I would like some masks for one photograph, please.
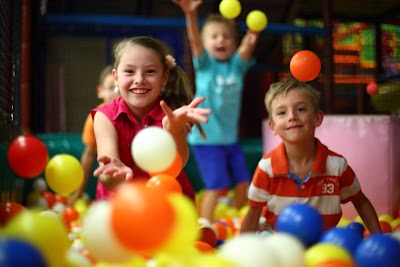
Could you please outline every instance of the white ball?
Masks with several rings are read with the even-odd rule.
[[[306,266],[305,258],[304,255],[305,251],[305,247],[303,246],[302,242],[295,237],[286,233],[280,233],[276,232],[269,235],[264,238],[265,243],[268,245],[270,251],[275,254],[279,262],[277,266],[284,267],[302,267]]]
[[[42,192],[48,189],[46,180],[42,177],[38,177],[36,180],[35,179],[33,183],[32,187],[33,185],[33,190],[36,192]]]
[[[270,252],[269,248],[263,239],[255,234],[251,233],[245,233],[233,238],[229,239],[223,243],[220,247],[218,254],[219,257],[222,257],[227,259],[241,267],[274,267],[278,266],[278,260],[274,253]]]
[[[166,170],[173,162],[177,152],[176,144],[171,134],[167,131],[159,127],[151,126],[142,130],[136,135],[132,141],[131,149],[133,158],[135,162],[139,167],[145,171],[150,172],[158,172]]]
[[[89,208],[83,219],[82,229],[82,233],[81,237],[84,245],[92,255],[94,257],[99,261],[103,261],[109,263],[121,263],[130,260],[134,255],[120,244],[114,235],[112,230],[111,219],[111,208],[110,203],[104,200],[93,203]]]

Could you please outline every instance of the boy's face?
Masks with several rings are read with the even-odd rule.
[[[220,61],[224,61],[228,60],[230,56],[232,56],[236,48],[236,42],[235,44],[234,34],[229,26],[223,23],[215,22],[208,22],[204,27],[202,35],[203,46],[208,53],[215,58]]]
[[[270,128],[274,134],[278,134],[282,139],[282,140],[294,143],[300,142],[314,137],[315,128],[321,125],[323,117],[322,111],[315,112],[309,97],[297,88],[294,88],[289,90],[286,95],[279,95],[272,101],[271,108],[271,117],[272,119],[269,123]]]

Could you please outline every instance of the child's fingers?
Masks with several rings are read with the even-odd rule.
[[[173,115],[173,112],[166,103],[166,102],[162,100],[160,103],[160,105],[167,117],[169,117]]]

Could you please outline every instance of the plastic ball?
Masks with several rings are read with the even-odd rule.
[[[46,201],[47,205],[48,208],[52,208],[56,201],[55,196],[56,195],[48,191],[42,191],[40,195],[42,199],[44,199]]]
[[[33,190],[36,192],[40,192],[40,193],[44,191],[48,190],[47,184],[44,178],[43,177],[39,177],[39,178],[34,179],[32,186]]]
[[[70,246],[70,243],[66,229],[61,222],[49,216],[44,216],[28,211],[19,214],[12,219],[3,229],[3,233],[6,237],[24,240],[35,246],[39,250],[46,260],[46,266],[51,267],[63,266],[65,255]]]
[[[358,222],[351,222],[351,223],[347,225],[347,228],[354,231],[362,237],[363,237],[363,234],[365,229],[364,225]]]
[[[293,76],[298,80],[303,82],[307,82],[315,79],[319,74],[321,70],[321,64],[320,60],[317,55],[313,52],[308,50],[303,50],[296,53],[292,58],[290,62],[290,70]]]
[[[0,266],[5,267],[24,267],[28,266],[43,267],[47,267],[46,262],[43,256],[40,251],[31,244],[25,241],[21,240],[5,238],[6,239],[0,239]]]
[[[268,19],[264,12],[263,12],[259,10],[253,10],[247,15],[246,19],[246,23],[249,29],[256,32],[260,32],[265,29],[268,23]]]
[[[353,262],[340,259],[332,259],[334,260],[329,260],[321,262],[315,265],[314,267],[357,267],[355,263]]]
[[[8,203],[1,204],[0,207],[0,226],[3,226],[15,216],[21,212],[26,211],[26,208],[22,205],[18,203],[14,202],[6,202]]]
[[[176,214],[169,200],[167,194],[155,194],[153,189],[147,187],[145,182],[137,179],[135,182],[125,183],[120,186],[111,200],[111,223],[114,234],[120,243],[131,251],[141,253],[152,253],[163,245],[170,237],[172,231],[176,223]]]
[[[46,167],[45,172],[45,178],[50,188],[54,191],[59,194],[69,194],[73,192],[78,189],[81,185],[83,181],[84,177],[84,172],[81,164],[78,159],[71,155],[67,154],[59,154],[50,159]]]
[[[23,178],[27,178],[29,179],[34,178],[43,173],[49,158],[48,150],[44,143],[39,139],[33,136],[19,136],[12,142],[8,149],[7,158],[11,169],[18,175]]]
[[[231,261],[239,266],[244,267],[256,267],[275,266],[279,266],[277,256],[273,252],[268,249],[269,247],[262,238],[259,237],[255,234],[241,234],[234,238],[228,240],[219,247],[217,254],[219,257],[224,258]]]
[[[126,248],[118,241],[113,233],[111,225],[111,207],[109,201],[98,201],[91,205],[88,209],[83,219],[82,230],[82,240],[85,246],[94,258],[99,261],[115,264],[125,262],[133,257],[135,255]]]
[[[184,195],[180,194],[171,194],[168,198],[175,212],[176,216],[176,223],[173,229],[169,239],[160,247],[159,251],[171,254],[175,253],[176,255],[181,254],[185,254],[190,248],[193,243],[197,238],[197,218],[198,216],[197,211],[192,201]]]
[[[336,245],[342,247],[347,250],[350,254],[354,254],[354,252],[357,247],[363,238],[359,233],[348,228],[332,228],[323,233],[319,242],[320,243],[327,243]]]
[[[78,220],[79,218],[79,213],[75,208],[71,207],[66,207],[64,211],[62,217],[63,215],[64,222],[68,224],[66,225],[70,225],[73,222]]]
[[[237,0],[222,0],[219,5],[219,10],[222,16],[223,16],[230,19],[236,18],[240,14],[241,10],[241,5],[239,1]]]
[[[313,207],[307,204],[295,203],[297,204],[292,204],[284,208],[278,215],[276,222],[276,231],[286,233],[293,235],[303,242],[307,247],[312,245],[318,242],[323,232],[323,220],[319,212]]]
[[[162,192],[166,194],[175,193],[181,194],[182,192],[182,188],[178,180],[175,178],[169,175],[165,174],[159,174],[150,178],[146,183],[147,187],[158,191],[159,193]]]
[[[200,252],[205,253],[215,253],[215,251],[213,247],[209,244],[203,241],[195,241],[194,243],[194,247],[198,249]]]
[[[209,244],[213,247],[215,247],[217,244],[218,238],[217,234],[218,235],[217,231],[214,226],[210,224],[211,225],[205,225],[201,226],[198,230],[198,239],[199,241],[203,241]]]
[[[176,144],[171,134],[167,131],[159,127],[152,126],[143,129],[135,136],[132,142],[131,150],[133,158],[136,164],[142,169],[150,173],[162,171],[170,167],[171,163],[172,164],[177,153],[177,149]]]
[[[386,234],[375,234],[371,236],[362,240],[358,246],[355,251],[354,259],[358,267],[372,267],[379,266],[392,267],[399,266],[400,258],[400,242],[394,238],[390,235]]]
[[[179,175],[183,168],[182,161],[182,159],[178,152],[177,152],[173,161],[170,166],[166,169],[161,171],[153,172],[149,172],[150,176],[154,176],[158,174],[166,174],[171,176],[175,178]]]
[[[373,96],[379,93],[379,87],[377,83],[373,82],[372,82],[367,85],[366,90],[369,95]]]
[[[281,233],[275,232],[270,234],[264,238],[264,242],[268,245],[268,249],[272,251],[277,257],[278,261],[278,266],[285,267],[305,267],[305,257],[304,259],[305,248],[301,241],[295,237],[291,235],[285,233]]]
[[[333,244],[323,243],[319,243],[312,246],[306,250],[305,254],[306,266],[309,267],[313,267],[318,266],[318,264],[332,260],[340,260],[352,263],[353,260],[351,254],[345,249],[339,246]]]

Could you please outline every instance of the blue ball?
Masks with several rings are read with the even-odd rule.
[[[6,238],[4,239],[0,239],[0,266],[5,267],[24,267],[29,266],[42,267],[46,267],[47,265],[43,256],[39,251],[39,250],[30,244],[21,240],[11,239]]]
[[[313,207],[307,204],[303,204],[295,203],[297,204],[292,204],[284,208],[278,215],[276,223],[276,231],[281,232],[287,233],[297,238],[302,241],[305,246],[308,247],[318,242],[323,232],[323,221],[322,217],[318,211]]]
[[[400,266],[400,242],[393,237],[387,234],[374,234],[369,237],[362,240],[358,246],[355,251],[354,260],[358,267],[374,267],[378,266],[391,267],[396,267]]]
[[[352,230],[356,232],[363,237],[364,235],[365,228],[363,224],[358,222],[350,222],[352,223],[348,224],[347,228]]]
[[[353,230],[346,228],[331,228],[322,234],[321,238],[319,242],[322,243],[328,243],[336,245],[341,247],[347,250],[350,254],[354,255],[355,250],[361,241],[362,241],[363,237]]]

